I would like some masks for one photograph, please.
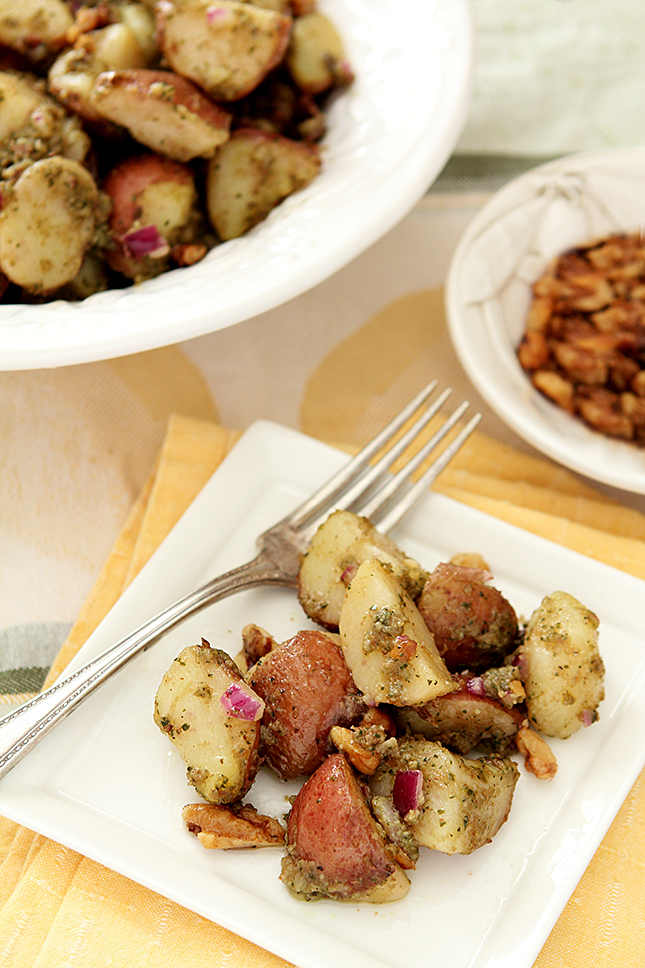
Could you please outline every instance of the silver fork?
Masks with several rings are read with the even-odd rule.
[[[289,515],[257,538],[258,554],[251,561],[213,579],[168,607],[104,652],[13,711],[0,720],[0,778],[4,775],[60,721],[97,687],[179,622],[206,606],[244,589],[266,584],[296,587],[300,558],[318,527],[334,509],[346,509],[367,517],[383,532],[389,532],[454,456],[479,422],[482,414],[475,414],[415,482],[411,477],[460,420],[469,405],[466,401],[458,406],[438,430],[397,473],[390,473],[391,467],[440,409],[452,392],[449,388],[424,409],[407,431],[372,465],[373,458],[389,445],[410,418],[424,405],[437,387],[437,381],[432,381],[401,412],[393,421],[321,488]]]

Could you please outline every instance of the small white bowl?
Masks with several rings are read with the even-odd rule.
[[[541,275],[550,259],[572,247],[615,232],[633,232],[645,228],[645,146],[584,152],[542,165],[515,179],[492,197],[468,225],[453,254],[445,291],[449,329],[454,348],[472,383],[502,420],[530,444],[560,463],[592,479],[635,493],[645,493],[645,449],[602,436],[560,409],[535,390],[517,361],[516,350],[522,336],[531,297],[531,284]]]
[[[0,369],[23,369],[80,363],[127,354],[181,341],[236,324],[282,304],[329,277],[388,231],[419,199],[439,173],[461,133],[467,114],[472,80],[473,26],[469,0],[409,0],[403,9],[397,0],[321,0],[320,6],[337,24],[356,75],[355,83],[333,101],[323,148],[322,172],[306,189],[291,196],[248,234],[216,247],[198,265],[169,272],[138,286],[98,294],[76,304],[61,300],[38,306],[0,305]]]

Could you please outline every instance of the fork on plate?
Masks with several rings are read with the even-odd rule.
[[[336,509],[349,510],[368,518],[384,533],[390,531],[455,455],[481,419],[479,412],[469,420],[415,480],[414,475],[461,419],[470,404],[464,402],[457,407],[436,432],[413,453],[396,473],[391,472],[392,466],[417,439],[422,431],[445,403],[452,391],[448,388],[426,406],[437,387],[437,381],[431,381],[375,438],[324,485],[290,514],[258,537],[258,554],[250,561],[209,581],[162,611],[127,636],[75,671],[0,719],[0,779],[58,723],[98,686],[179,622],[206,606],[244,589],[269,584],[296,588],[301,556],[320,524]],[[409,427],[400,435],[400,431],[420,411]]]

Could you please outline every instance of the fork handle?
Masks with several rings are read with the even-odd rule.
[[[268,556],[262,552],[257,557],[245,564],[213,579],[168,607],[74,672],[37,695],[0,719],[0,778],[10,771],[16,763],[40,741],[46,733],[65,717],[96,688],[162,635],[189,616],[206,606],[242,590],[264,584],[293,586],[293,581],[274,565]]]

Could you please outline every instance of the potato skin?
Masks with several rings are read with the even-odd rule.
[[[109,225],[117,244],[114,249],[106,251],[106,258],[111,268],[136,281],[152,277],[168,268],[169,257],[134,256],[130,254],[124,240],[128,232],[150,224],[155,225],[170,247],[180,240],[180,235],[194,217],[197,197],[194,174],[189,166],[154,153],[127,157],[112,168],[103,182],[103,188],[113,202]]]
[[[186,162],[196,157],[212,157],[219,145],[226,141],[229,135],[231,116],[208,98],[190,81],[171,72],[146,69],[120,69],[98,74],[92,96],[95,108],[111,121],[126,128],[139,143],[164,156],[180,162]]]
[[[566,739],[584,725],[588,725],[597,719],[597,708],[604,696],[604,666],[598,648],[598,617],[572,596],[563,592],[555,592],[545,598],[529,620],[524,641],[519,652],[521,664],[525,667],[524,684],[526,692],[526,703],[530,722],[545,735]]]
[[[476,748],[505,754],[514,749],[516,735],[524,720],[523,714],[515,709],[505,708],[501,702],[485,696],[474,695],[464,688],[438,698],[421,707],[402,709],[397,716],[397,722],[413,733],[421,734],[430,740],[437,741],[460,754],[465,754]]]
[[[296,896],[310,900],[322,897],[331,897],[338,900],[362,900],[375,901],[394,900],[404,895],[409,888],[409,881],[393,859],[384,837],[371,814],[357,780],[344,756],[338,753],[330,756],[304,785],[295,799],[287,824],[288,856],[283,859],[281,879]]]
[[[267,764],[284,780],[312,774],[321,764],[330,749],[328,735],[333,725],[350,725],[360,719],[365,707],[347,667],[340,648],[330,635],[317,630],[304,630],[260,659],[246,676],[246,681],[266,704],[261,724],[261,750]]]
[[[513,608],[499,591],[482,580],[482,573],[477,569],[441,563],[429,577],[416,604],[428,627],[434,634],[436,646],[451,673],[466,669],[475,673],[484,671],[492,666],[500,664],[504,657],[513,650],[518,631],[517,617]]]

